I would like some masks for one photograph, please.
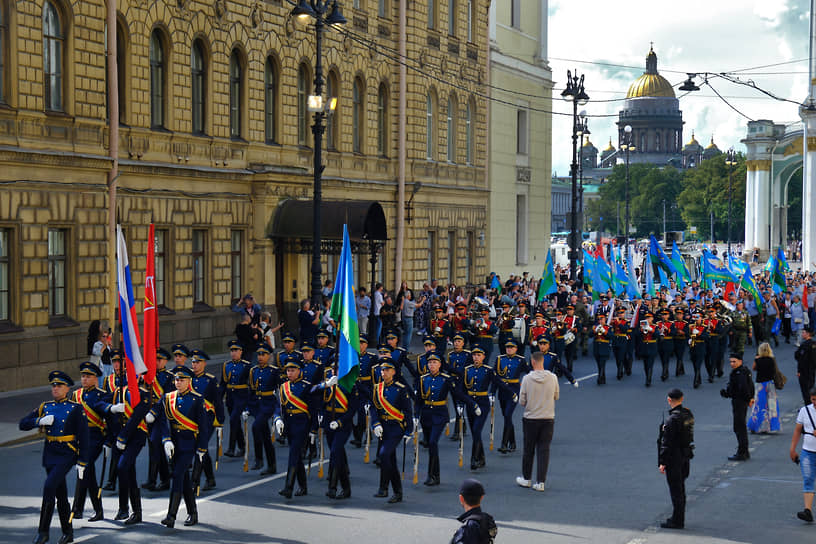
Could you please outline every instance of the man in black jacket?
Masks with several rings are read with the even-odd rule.
[[[667,400],[670,407],[668,419],[663,423],[660,434],[658,462],[660,472],[666,476],[673,507],[673,515],[661,524],[661,528],[674,529],[684,529],[686,495],[685,490],[685,481],[689,475],[690,460],[693,456],[693,431],[694,419],[691,411],[682,406],[683,394],[681,390],[675,388],[669,391]]]
[[[805,405],[810,404],[810,389],[813,387],[816,380],[816,344],[813,339],[813,332],[806,327],[802,332],[803,341],[795,353],[795,357],[797,361],[797,374],[803,400]]]
[[[460,488],[459,501],[465,511],[456,519],[463,523],[451,539],[451,544],[492,544],[497,533],[497,528],[493,516],[481,510],[481,501],[485,494],[484,488],[478,480],[472,479],[465,479]]]
[[[722,398],[731,398],[733,421],[733,430],[737,437],[738,447],[736,454],[727,458],[732,461],[744,461],[749,459],[747,427],[746,423],[747,411],[754,401],[754,388],[750,370],[743,366],[742,353],[731,353],[729,360],[732,369],[727,386],[720,391]]]

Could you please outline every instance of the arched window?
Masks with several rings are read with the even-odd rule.
[[[267,58],[265,69],[264,86],[265,136],[266,143],[273,143],[277,142],[276,126],[277,110],[277,71],[274,59],[271,56]]]
[[[435,160],[435,143],[436,139],[435,126],[436,102],[436,97],[432,90],[427,93],[426,108],[426,156],[427,160]]]
[[[166,70],[164,46],[162,42],[162,38],[158,29],[154,29],[151,35],[149,51],[150,73],[150,101],[151,123],[152,128],[164,127],[165,121],[165,92]]]
[[[354,153],[363,153],[364,123],[364,88],[361,80],[358,76],[354,81],[353,88],[352,136],[353,146]]]
[[[193,45],[191,56],[192,102],[192,130],[193,134],[205,134],[206,98],[207,67],[204,47],[200,40],[196,40]]]
[[[46,1],[43,10],[43,51],[44,73],[44,93],[45,109],[53,111],[63,111],[63,80],[64,34],[58,10],[52,2]]]
[[[230,121],[230,138],[240,138],[242,129],[242,106],[243,84],[243,71],[240,53],[237,49],[234,49],[230,57],[229,72],[230,70],[229,81]]]
[[[298,144],[304,146],[308,145],[307,137],[308,131],[307,103],[308,91],[308,87],[310,79],[309,70],[305,64],[301,64],[298,71],[297,94],[297,114],[298,128],[297,132],[298,140]]]
[[[338,126],[338,113],[336,110],[331,114],[326,116],[326,147],[330,150],[336,150],[338,147],[338,139],[339,133]],[[327,80],[326,94],[327,98],[338,97],[339,93],[339,89],[338,78],[336,72],[330,71]]]
[[[660,153],[661,149],[661,136],[660,132],[656,132],[655,135],[655,151]]]
[[[473,117],[475,108],[471,99],[466,106],[465,124],[466,126],[466,165],[473,165],[474,149],[474,121]]]
[[[386,84],[383,81],[378,88],[378,98],[377,109],[378,115],[377,119],[378,147],[378,155],[384,157],[388,157],[389,129],[388,92]]]
[[[447,115],[447,162],[456,162],[456,112],[457,106],[455,96],[450,95],[448,100]]]

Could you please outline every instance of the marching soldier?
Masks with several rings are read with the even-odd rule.
[[[470,350],[464,349],[465,341],[465,336],[460,333],[456,333],[453,337],[453,348],[448,354],[447,372],[452,376],[457,385],[461,384],[465,368],[473,362]],[[461,404],[457,403],[454,399],[455,420],[453,426],[454,431],[449,438],[456,441],[460,439],[459,433],[461,417],[459,413],[459,407]],[[462,427],[463,432],[466,430]]]
[[[661,361],[662,368],[661,377],[661,381],[666,381],[669,376],[670,359],[674,353],[674,337],[675,331],[673,323],[669,319],[670,311],[665,308],[660,311],[661,321],[656,324],[657,331],[658,351]]]
[[[520,383],[522,376],[530,370],[524,357],[517,354],[517,343],[511,338],[505,344],[506,353],[498,357],[496,362],[495,371],[498,376],[508,387],[510,394],[503,390],[499,390],[498,397],[502,414],[504,419],[501,446],[497,449],[501,453],[509,453],[516,450],[515,430],[513,423],[513,414],[517,405],[513,398],[517,398],[520,390]]]
[[[477,347],[481,349],[485,356],[485,359],[489,360],[492,349],[494,336],[498,330],[496,325],[490,321],[488,308],[481,311],[481,318],[473,322],[471,330],[472,340],[472,350]]]
[[[596,361],[598,372],[597,385],[606,385],[605,366],[610,354],[610,340],[614,337],[612,327],[607,325],[607,317],[605,308],[599,308],[596,318],[596,323],[593,329],[593,355]]]
[[[147,424],[153,422],[155,418],[151,416],[146,419],[151,407],[151,392],[146,388],[142,378],[139,378],[139,397],[138,401],[131,396],[131,390],[127,387],[121,388],[114,393],[113,398],[118,403],[109,405],[107,412],[118,415],[122,425],[116,436],[115,443],[116,448],[120,453],[117,466],[119,493],[119,508],[114,520],[125,520],[124,525],[132,525],[142,522],[142,511],[140,489],[136,475],[135,463],[147,440],[148,434]],[[132,508],[132,515],[128,510],[128,499]]]
[[[579,335],[583,329],[583,325],[580,320],[575,315],[575,309],[574,305],[570,304],[567,307],[567,314],[564,319],[564,321],[567,331],[573,333],[573,340],[567,345],[565,341],[564,353],[566,360],[568,369],[572,372],[574,362],[577,357],[578,341]]]
[[[291,360],[302,362],[302,352],[295,349],[295,336],[292,334],[287,332],[282,335],[283,350],[275,353],[273,366],[279,369],[281,381],[285,380],[285,366],[288,361]]]
[[[639,348],[639,355],[643,358],[645,375],[645,386],[650,388],[652,379],[654,360],[657,355],[657,332],[653,320],[654,316],[652,312],[648,311],[645,314],[645,320],[641,321],[641,325],[638,330],[637,337]]]
[[[49,540],[50,526],[56,504],[63,534],[58,544],[73,542],[73,530],[70,514],[71,506],[68,500],[66,480],[67,473],[76,465],[78,478],[83,481],[89,458],[89,441],[88,428],[82,406],[69,400],[68,393],[75,382],[63,371],[52,371],[49,375],[53,400],[45,402],[22,419],[19,424],[20,430],[26,431],[39,427],[45,432],[42,462],[47,474],[43,490],[43,496],[37,537],[33,539],[34,544],[43,544]]]
[[[680,376],[685,374],[683,360],[686,348],[688,344],[689,330],[689,323],[685,320],[685,316],[683,307],[675,307],[675,318],[673,322],[674,329],[673,340],[673,351],[676,358],[676,370],[675,375]]]
[[[386,344],[389,348],[391,353],[391,358],[396,370],[396,379],[402,381],[402,368],[410,364],[407,350],[399,346],[398,345],[399,337],[397,331],[392,330],[386,334]]]
[[[588,326],[592,321],[589,311],[582,297],[578,297],[576,296],[573,304],[575,308],[575,315],[581,324],[581,328],[579,330],[578,338],[583,357],[588,355],[587,339],[590,334],[588,334]],[[600,300],[601,304],[598,308],[603,308],[607,298],[605,295],[601,295]]]
[[[87,467],[82,478],[77,479],[72,510],[74,519],[82,519],[86,497],[90,491],[90,498],[95,514],[89,518],[88,522],[95,522],[103,519],[103,509],[95,469],[95,462],[102,452],[105,441],[106,424],[105,417],[105,411],[112,398],[112,394],[106,393],[98,387],[98,379],[103,373],[96,364],[89,362],[84,362],[80,366],[81,387],[73,392],[72,401],[82,406],[87,424],[89,437]]]
[[[173,356],[174,362],[176,366],[186,366],[188,358],[190,357],[190,350],[183,344],[178,343],[172,345],[170,350]]]
[[[207,427],[207,445],[213,432],[222,427],[224,419],[223,405],[221,397],[218,392],[218,384],[215,376],[206,372],[206,362],[210,358],[203,350],[195,349],[191,352],[193,376],[192,383],[193,390],[201,394],[204,398],[206,411],[209,419]],[[194,461],[194,486],[197,490],[202,470],[206,478],[206,483],[202,490],[207,491],[216,487],[212,460],[207,447],[202,459],[199,455]]]
[[[255,461],[252,470],[257,470],[263,468],[263,453],[266,453],[267,468],[260,473],[261,477],[277,473],[276,455],[268,420],[274,416],[277,401],[274,396],[280,383],[280,371],[275,365],[269,365],[273,349],[265,342],[260,344],[256,351],[258,363],[250,369],[248,380],[250,394],[255,397],[251,410],[254,416],[252,427]],[[245,409],[242,415],[242,420],[248,418],[250,410]]]
[[[723,353],[721,346],[720,338],[723,332],[723,325],[717,317],[716,310],[712,305],[707,308],[708,315],[708,319],[703,321],[708,333],[706,356],[705,362],[709,383],[713,383],[715,375],[720,378],[723,374]]]
[[[468,419],[472,435],[471,471],[485,466],[486,462],[484,448],[482,440],[482,431],[487,419],[492,398],[489,398],[489,390],[497,388],[512,398],[513,403],[519,399],[512,389],[497,376],[493,368],[485,364],[486,354],[480,347],[476,347],[470,352],[474,363],[465,368],[463,379],[463,384],[467,393],[475,402],[478,412],[473,408],[467,412]]]
[[[537,311],[535,314],[533,323],[529,329],[529,343],[531,347],[531,351],[537,351],[537,339],[541,336],[549,336],[549,327],[547,319],[542,311]]]
[[[403,441],[407,442],[412,439],[413,419],[411,400],[406,387],[395,379],[396,368],[391,358],[386,357],[381,360],[379,367],[382,379],[375,387],[373,397],[372,427],[374,435],[381,440],[377,455],[380,460],[380,482],[378,491],[374,496],[380,498],[388,496],[389,483],[394,492],[388,503],[397,503],[403,500],[401,477],[397,467],[396,447]]]
[[[116,482],[118,478],[117,469],[120,452],[115,446],[115,439],[122,425],[121,419],[117,416],[110,416],[107,425],[106,442],[104,447],[108,449],[110,456],[110,465],[107,482],[102,489],[106,491],[114,491],[116,488]],[[127,377],[123,366],[121,353],[117,350],[112,350],[110,354],[113,373],[106,378],[104,382],[103,390],[111,395],[112,403],[117,403],[122,401],[116,397],[117,391],[122,391],[126,388],[127,382]]]
[[[446,317],[444,310],[441,306],[436,306],[434,309],[434,315],[431,320],[430,325],[430,332],[437,351],[440,355],[444,355],[446,349],[449,336],[451,335],[450,330],[450,322]]]
[[[442,355],[437,350],[435,339],[431,336],[426,336],[423,341],[423,347],[425,352],[417,356],[415,365],[408,365],[407,368],[414,379],[413,386],[414,390],[418,390],[418,384],[420,377],[428,372],[428,360],[429,356],[435,353],[440,356]]]
[[[550,339],[546,336],[543,335],[538,337],[537,344],[538,350],[544,353],[544,369],[554,373],[558,377],[564,376],[574,387],[578,388],[578,383],[572,374],[561,362],[557,354],[551,351],[551,344]]]
[[[325,369],[332,365],[335,355],[335,350],[334,346],[329,345],[329,333],[324,329],[320,329],[317,334],[316,339],[317,344],[314,348],[314,357]]]
[[[454,336],[458,334],[462,336],[467,344],[469,338],[469,334],[472,324],[470,318],[467,313],[467,305],[463,302],[458,302],[455,306],[455,312],[451,320],[451,332]]]
[[[247,409],[250,397],[249,382],[249,375],[252,365],[242,358],[243,346],[237,340],[233,340],[228,343],[231,359],[222,366],[222,375],[218,394],[220,399],[226,395],[226,405],[229,415],[229,442],[228,449],[223,454],[228,457],[244,457],[245,439],[241,425],[241,416]],[[235,450],[237,444],[238,451]]]
[[[748,313],[745,309],[744,302],[741,300],[736,303],[736,309],[731,313],[732,323],[733,345],[733,351],[741,353],[744,352],[745,343],[752,340],[753,332],[751,319]]]
[[[435,486],[440,484],[439,440],[445,427],[449,421],[449,416],[447,406],[447,399],[449,394],[458,402],[465,405],[470,409],[481,415],[481,410],[472,399],[467,396],[457,385],[456,377],[441,371],[442,363],[441,359],[437,353],[431,353],[428,357],[428,371],[419,378],[416,391],[416,418],[414,424],[420,424],[427,443],[429,456],[428,467],[428,476],[423,485]]]
[[[362,446],[362,442],[366,427],[366,402],[370,403],[373,392],[373,368],[377,363],[377,356],[367,351],[368,345],[368,337],[362,333],[359,338],[360,350],[360,365],[357,383],[360,398],[365,400],[358,404],[357,415],[357,420],[353,427],[353,438],[350,443],[358,448]]]
[[[693,387],[698,388],[701,383],[701,367],[706,359],[708,330],[703,321],[703,317],[702,313],[698,311],[692,315],[692,322],[689,326],[689,337],[690,355],[694,369],[694,374]]]
[[[352,422],[360,404],[359,390],[356,382],[350,392],[345,391],[342,386],[338,384],[337,363],[327,371],[328,379],[314,387],[313,392],[317,390],[322,391],[323,400],[318,423],[322,427],[330,453],[328,476],[328,489],[326,496],[333,499],[345,499],[351,496],[348,461],[345,449],[345,444],[351,434],[353,426]],[[343,490],[337,493],[338,482]]]
[[[497,319],[499,329],[498,342],[500,355],[504,355],[506,342],[513,339],[514,317],[512,313],[512,305],[506,301],[501,303],[502,312]]]
[[[161,444],[161,427],[155,423],[148,424],[149,437],[148,444],[149,460],[147,481],[141,485],[141,488],[151,491],[167,491],[170,487],[169,466]],[[166,369],[166,365],[171,356],[167,350],[158,347],[156,358],[157,368],[155,378],[151,386],[151,403],[155,404],[161,401],[164,394],[174,389],[174,376]],[[157,476],[161,481],[156,485]]]
[[[154,411],[162,432],[162,442],[165,453],[172,466],[172,484],[167,515],[160,523],[172,529],[183,496],[188,516],[183,525],[190,526],[198,524],[198,519],[195,492],[189,471],[196,457],[200,463],[207,451],[210,419],[206,412],[204,397],[192,389],[193,370],[184,366],[178,366],[173,370],[175,389],[166,393]]]
[[[301,371],[302,379],[310,384],[316,384],[321,382],[324,378],[328,366],[314,357],[315,351],[310,342],[304,342],[301,346],[301,352],[303,357]],[[316,445],[313,440],[308,442],[308,455],[313,458],[316,454]],[[286,383],[286,379],[282,379],[280,383]]]
[[[614,334],[612,348],[615,358],[617,370],[616,379],[620,380],[623,378],[628,354],[628,348],[630,340],[630,329],[629,322],[625,317],[625,308],[617,308],[615,312],[616,315],[612,323],[612,327]]]

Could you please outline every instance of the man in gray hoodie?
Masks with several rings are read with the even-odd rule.
[[[554,427],[555,402],[559,397],[559,386],[557,377],[551,372],[544,369],[544,354],[540,352],[532,353],[531,362],[533,370],[522,379],[519,396],[519,403],[524,407],[523,422],[524,447],[522,461],[522,476],[516,478],[517,484],[523,487],[530,487],[537,491],[544,491],[549,459],[549,453]],[[537,456],[537,477],[535,485],[531,481],[533,460]]]

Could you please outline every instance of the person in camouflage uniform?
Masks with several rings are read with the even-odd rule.
[[[732,319],[732,351],[740,353],[744,352],[744,348],[748,340],[752,338],[753,330],[751,319],[744,307],[744,302],[741,300],[737,302],[735,310],[728,313]]]

